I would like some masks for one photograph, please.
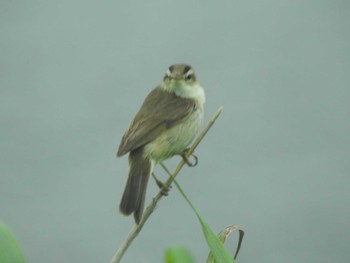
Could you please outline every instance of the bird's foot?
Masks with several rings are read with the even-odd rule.
[[[156,183],[160,190],[162,194],[162,195],[167,196],[168,196],[168,194],[171,188],[171,184],[170,186],[168,186],[156,177],[154,173],[152,171],[152,177],[155,179]]]
[[[195,162],[191,162],[187,156],[188,154],[189,148],[186,149],[180,154],[184,161],[189,167],[193,167],[197,165],[198,163],[198,157],[192,153],[191,153],[189,157],[193,157],[194,161]]]

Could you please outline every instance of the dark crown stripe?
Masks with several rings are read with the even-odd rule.
[[[185,65],[184,70],[183,74],[184,73],[185,74],[192,68],[188,65]]]

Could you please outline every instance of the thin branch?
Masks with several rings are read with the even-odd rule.
[[[132,242],[141,230],[143,226],[149,217],[153,212],[159,201],[163,196],[162,188],[154,198],[153,198],[151,202],[145,210],[143,214],[142,218],[139,224],[135,224],[117,251],[112,259],[111,263],[118,263],[121,259],[128,248]],[[198,136],[186,154],[187,157],[190,157],[191,155],[204,137],[208,131],[213,125],[221,113],[224,107],[220,107],[210,120],[207,125]],[[168,179],[164,184],[164,188],[167,189],[171,184],[186,162],[182,159],[179,163],[174,171]]]

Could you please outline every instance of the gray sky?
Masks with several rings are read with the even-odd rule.
[[[127,176],[127,158],[116,158],[115,153],[123,133],[149,91],[160,82],[168,66],[174,63],[185,62],[193,66],[207,95],[205,123],[219,106],[224,106],[224,112],[197,150],[199,165],[194,168],[185,167],[177,179],[202,215],[217,233],[230,223],[240,226],[247,232],[238,262],[328,262],[337,263],[350,261],[348,245],[350,238],[350,102],[350,6],[348,1],[212,1],[206,5],[201,1],[155,1],[143,3],[111,1],[34,1],[27,2],[3,1],[0,5],[0,209],[0,219],[7,223],[15,234],[29,262],[108,262],[133,225],[133,218],[120,216],[117,209]],[[162,262],[164,250],[170,246],[181,244],[188,247],[198,262],[204,262],[208,249],[195,216],[174,187],[169,196],[163,200],[125,256],[124,262]],[[147,191],[147,201],[158,191],[152,180]],[[172,169],[180,158],[175,157],[166,163]],[[165,173],[158,167],[156,175],[165,180]]]

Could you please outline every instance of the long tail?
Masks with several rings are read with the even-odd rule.
[[[120,212],[125,215],[129,215],[134,212],[134,219],[137,224],[140,222],[144,208],[145,198],[148,180],[152,171],[152,164],[150,159],[142,157],[143,149],[142,147],[134,151],[130,152],[129,157],[129,174],[125,189],[121,200],[120,207]]]

